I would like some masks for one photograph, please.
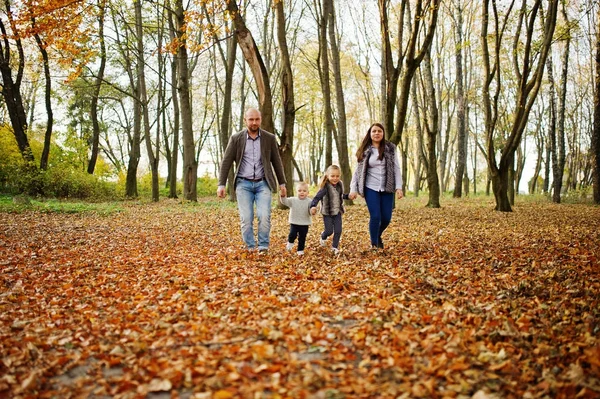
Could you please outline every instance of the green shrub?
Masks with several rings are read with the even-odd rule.
[[[119,199],[116,183],[99,178],[84,171],[76,170],[67,165],[58,164],[46,170],[40,170],[34,167],[27,168],[23,165],[13,165],[9,168],[4,168],[5,173],[10,170],[8,178],[4,182],[2,189],[3,192],[14,194],[24,193],[33,196],[60,198],[71,198],[97,200]]]
[[[197,183],[197,189],[198,197],[206,197],[215,196],[217,191],[218,181],[216,178],[209,176],[207,172],[204,176],[198,178]]]

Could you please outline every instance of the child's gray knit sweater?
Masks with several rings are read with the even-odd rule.
[[[300,199],[296,197],[279,197],[282,204],[287,206],[290,208],[289,219],[289,224],[302,225],[311,225],[312,221],[310,210],[311,198]]]

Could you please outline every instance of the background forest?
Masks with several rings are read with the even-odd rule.
[[[494,196],[497,210],[510,211],[517,193],[546,193],[556,203],[566,196],[591,197],[597,151],[594,147],[594,99],[598,96],[595,57],[600,8],[596,1],[564,0],[495,1],[449,0],[376,0],[352,2],[329,0],[245,0],[241,1],[173,0],[61,0],[19,1],[5,0],[0,8],[2,96],[0,106],[0,188],[5,192],[58,197],[104,198],[150,196],[157,201],[162,195],[196,201],[199,195],[214,195],[214,177],[230,134],[243,127],[243,111],[251,105],[262,109],[264,129],[277,133],[291,193],[294,179],[315,183],[328,164],[339,163],[347,188],[353,170],[357,145],[373,121],[383,121],[388,139],[400,149],[406,192],[429,195],[428,206],[440,207],[440,194],[451,191],[455,197],[483,193]]]

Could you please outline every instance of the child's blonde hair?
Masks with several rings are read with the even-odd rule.
[[[332,164],[326,170],[324,176],[323,176],[321,181],[320,186],[321,189],[325,187],[325,186],[329,180],[329,176],[334,170],[340,172],[341,175],[341,170],[339,166]]]
[[[309,188],[309,184],[307,182],[303,181],[299,181],[296,185],[296,187],[297,191],[300,187],[306,187],[307,189]]]

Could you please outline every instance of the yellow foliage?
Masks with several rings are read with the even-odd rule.
[[[0,125],[0,169],[4,169],[8,166],[15,166],[23,164],[23,160],[18,147],[13,133],[12,128],[6,125]]]

